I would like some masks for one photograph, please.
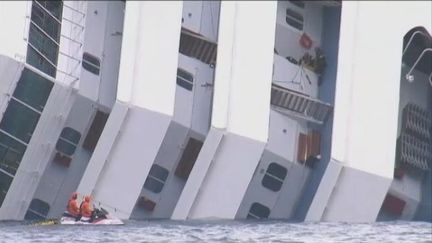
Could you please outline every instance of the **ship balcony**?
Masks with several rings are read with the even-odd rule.
[[[283,114],[301,119],[318,124],[323,124],[333,109],[331,104],[322,101],[317,98],[319,93],[319,79],[317,74],[302,65],[295,64],[280,56],[275,53],[274,62],[274,70],[272,87],[271,92],[271,105],[273,109]]]
[[[179,52],[184,55],[198,60],[204,63],[211,65],[215,65],[216,59],[217,48],[217,44],[211,40],[201,35],[184,28],[183,27],[181,31]]]

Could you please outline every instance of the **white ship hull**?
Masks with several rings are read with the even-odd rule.
[[[392,4],[342,1],[272,1],[268,2],[216,1],[141,2],[137,1],[44,1],[4,2],[0,3],[0,31],[6,33],[0,43],[0,210],[0,219],[29,220],[61,217],[72,191],[79,192],[78,200],[90,194],[96,206],[106,208],[112,213],[109,218],[90,222],[62,217],[60,224],[123,224],[122,219],[174,219],[178,220],[212,218],[235,219],[285,219],[301,221],[333,221],[366,222],[391,219],[432,221],[432,111],[432,72],[430,62],[432,50],[431,2],[396,2]]]

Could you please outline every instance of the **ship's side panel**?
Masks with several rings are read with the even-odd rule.
[[[220,24],[218,44],[218,65],[216,69],[215,96],[213,107],[212,127],[226,129],[227,133],[220,143],[214,144],[218,147],[208,170],[196,172],[205,176],[199,192],[193,200],[193,205],[183,205],[185,209],[190,208],[190,213],[180,213],[190,218],[204,218],[209,217],[234,218],[263,150],[268,136],[269,108],[270,92],[263,92],[263,90],[270,90],[272,69],[275,25],[276,21],[276,3],[260,3],[252,5],[247,3],[233,2],[223,2],[221,7]],[[253,15],[258,9],[266,17],[258,19]],[[197,169],[199,163],[208,164],[199,157],[197,161]],[[246,27],[251,25],[256,26],[253,30]],[[184,191],[189,191],[186,184]],[[211,206],[215,204],[220,205],[217,207]],[[191,175],[195,173],[194,167]],[[207,147],[205,141],[203,147]]]
[[[98,97],[98,103],[103,106],[112,109],[116,99],[117,89],[117,83],[119,75],[120,57],[122,45],[124,13],[125,12],[124,3],[112,1],[108,4],[106,25],[107,27],[104,36],[104,50],[102,54],[102,60],[101,64],[102,68],[101,73],[101,79]]]
[[[418,2],[414,4],[403,2],[396,3],[390,7],[392,11],[387,11],[390,5],[383,3],[353,2],[344,2],[342,10],[341,25],[341,33],[337,82],[332,147],[332,157],[342,163],[345,167],[336,185],[328,202],[323,201],[319,202],[327,205],[327,211],[323,213],[321,220],[368,221],[375,221],[378,213],[391,182],[393,175],[395,155],[399,92],[399,83],[401,60],[402,38],[406,32],[414,26],[430,26],[431,14],[429,10],[432,4],[428,2]],[[419,13],[409,18],[400,18],[406,11]],[[348,211],[361,213],[355,213],[347,214]],[[385,18],[381,17],[386,12]],[[374,190],[368,190],[373,186]]]
[[[104,57],[104,38],[107,27],[108,28],[107,24],[108,14],[108,4],[103,4],[100,2],[88,2],[88,9],[87,13],[85,27],[86,25],[86,34],[84,40],[83,51],[86,55],[90,55],[99,60],[101,66],[103,65]],[[79,85],[79,94],[88,98],[94,101],[98,101],[100,90],[100,86],[102,78],[100,74],[98,75],[89,71],[82,67],[81,78]]]
[[[112,147],[107,161],[93,189],[92,194],[96,202],[102,206],[110,209],[121,218],[129,218],[140,193],[145,180],[156,157],[167,131],[174,111],[175,86],[176,69],[177,69],[182,7],[181,2],[128,2],[126,6],[124,46],[125,52],[122,53],[117,102],[128,102],[129,109]],[[90,172],[85,176],[93,176]],[[137,33],[131,35],[132,31]]]
[[[65,122],[65,118],[61,114],[68,113],[71,107],[76,95],[71,89],[58,84],[53,86],[47,102],[34,131],[32,137],[22,158],[19,166],[4,202],[1,208],[0,216],[5,219],[21,219],[23,218],[41,178],[42,174],[46,167],[51,154],[49,153],[54,147]]]

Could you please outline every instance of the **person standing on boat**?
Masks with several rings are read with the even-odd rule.
[[[74,217],[78,217],[80,213],[80,210],[78,206],[77,197],[78,196],[76,192],[73,192],[69,200],[68,201],[67,208],[67,212]]]
[[[85,217],[90,219],[91,222],[91,219],[93,210],[90,202],[91,200],[90,195],[89,197],[88,195],[84,197],[84,201],[81,204],[80,209],[80,213],[82,217]]]

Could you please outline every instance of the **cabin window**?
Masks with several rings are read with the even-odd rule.
[[[50,12],[53,16],[59,20],[60,20],[62,12],[63,2],[61,1],[38,1],[42,6]]]
[[[193,75],[190,73],[182,69],[178,68],[177,71],[177,85],[178,85],[190,91],[192,90],[193,86]]]
[[[45,57],[54,64],[58,63],[57,62],[58,54],[58,45],[50,36],[43,32],[40,27],[38,29],[38,27],[34,22],[30,24],[29,37],[29,43],[31,43],[35,49],[42,53],[44,57]]]
[[[145,188],[155,193],[160,193],[162,190],[169,173],[170,172],[166,169],[156,164],[153,164],[151,168],[148,176],[144,184],[144,188]]]
[[[2,120],[0,124],[0,129],[26,143],[30,141],[31,137],[40,117],[40,113],[30,108],[21,102],[13,98],[12,97],[5,112]]]
[[[281,188],[284,180],[287,174],[287,169],[284,167],[274,162],[270,164],[269,165],[264,176],[262,180],[262,184],[264,187],[269,189],[275,192],[279,191]]]
[[[270,213],[270,209],[267,207],[259,203],[256,202],[251,205],[249,212],[247,216],[248,219],[263,219],[268,218],[268,217]]]
[[[2,169],[7,172],[11,174],[15,174],[18,168],[22,155],[19,151],[17,151],[12,148],[5,146],[7,145],[0,144],[0,169]]]
[[[24,218],[27,220],[37,220],[44,219],[47,217],[50,207],[48,203],[39,199],[33,199],[31,202],[29,207]]]
[[[84,141],[82,147],[87,150],[91,152],[93,152],[95,148],[102,133],[106,123],[109,116],[109,115],[110,114],[99,111],[97,111],[90,128]]]
[[[13,98],[14,97],[19,100],[37,110],[41,113],[48,99],[50,93],[54,84],[50,81],[38,75],[27,69],[24,69],[17,85],[13,94]]]
[[[30,27],[28,41],[29,45],[27,51],[27,63],[37,68],[50,76],[55,77],[59,51],[60,32],[61,26],[63,4],[62,1],[33,1],[32,6]]]
[[[4,173],[0,168],[0,207],[1,207],[3,202],[5,198],[9,188],[12,182],[13,178],[13,177],[8,174]]]
[[[31,65],[52,77],[56,77],[56,67],[52,65],[47,60],[47,59],[37,52],[33,47],[29,46],[27,50],[27,58],[26,62]]]
[[[299,12],[292,10],[294,9],[287,8],[286,11],[286,20],[287,24],[288,24],[294,28],[299,30],[302,31],[303,29],[303,24],[304,20],[302,14],[298,13]]]
[[[60,152],[69,156],[73,155],[76,149],[76,147],[81,137],[81,134],[77,131],[69,127],[65,127],[62,131],[60,136],[56,144],[56,150]]]
[[[8,106],[0,123],[0,168],[13,175],[15,174],[19,164],[26,149],[26,145],[30,140],[51,91],[53,83],[29,70],[24,69],[15,89],[12,97],[9,102]]]
[[[96,75],[99,75],[100,71],[100,60],[96,57],[86,52],[83,55],[82,66],[84,69]]]
[[[175,175],[181,178],[186,180],[188,178],[197,158],[203,144],[204,143],[200,141],[193,138],[190,138],[184,150],[181,158],[175,172]]]

